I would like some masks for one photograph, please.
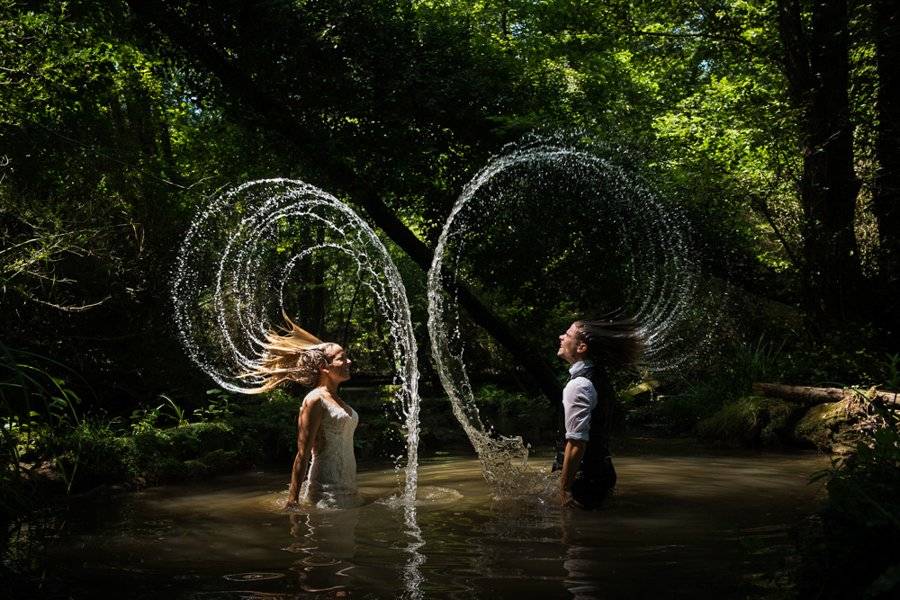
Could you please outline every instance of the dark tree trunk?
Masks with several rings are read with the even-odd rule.
[[[357,176],[338,151],[329,148],[330,140],[326,131],[316,132],[314,124],[304,123],[293,117],[290,102],[267,93],[263,86],[224,55],[197,30],[169,10],[166,3],[158,1],[128,0],[129,5],[136,16],[147,24],[158,29],[177,46],[184,50],[218,78],[228,93],[241,101],[243,107],[252,112],[255,119],[270,131],[279,133],[297,149],[299,160],[316,166],[327,180],[327,185],[344,192],[367,211],[372,221],[425,271],[430,268],[433,251],[412,232],[381,199],[377,190],[368,186],[365,178]],[[472,292],[463,287],[459,294],[460,303],[475,322],[499,342],[525,370],[544,395],[554,403],[559,400],[561,393],[553,368]]]
[[[873,198],[873,210],[878,224],[880,248],[880,272],[884,296],[887,300],[883,315],[896,324],[900,310],[897,304],[897,296],[900,292],[900,218],[900,3],[896,0],[873,0],[873,36],[875,43],[878,79],[877,105],[878,125],[875,146],[878,168],[876,174]]]
[[[312,264],[311,267],[311,297],[310,326],[315,328],[314,331],[321,332],[325,330],[326,308],[325,262],[324,258],[321,254],[317,256],[314,253],[311,257]],[[315,235],[317,244],[322,244],[324,240],[324,230],[322,226],[317,226]]]
[[[854,316],[859,307],[861,274],[854,224],[856,200],[860,186],[853,169],[853,126],[850,120],[848,17],[846,0],[814,0],[809,31],[804,27],[799,0],[779,0],[779,25],[783,51],[783,64],[793,102],[800,111],[803,161],[803,171],[800,182],[800,198],[804,216],[803,278],[805,304],[813,314],[841,320]]]

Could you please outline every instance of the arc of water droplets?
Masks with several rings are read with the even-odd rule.
[[[610,235],[624,237],[623,248],[639,248],[630,271],[633,286],[625,294],[635,308],[632,314],[640,324],[648,347],[644,359],[647,367],[656,373],[676,371],[688,361],[691,354],[678,346],[685,342],[678,330],[694,305],[696,268],[689,256],[686,224],[678,212],[663,205],[639,183],[627,177],[623,170],[590,153],[547,144],[524,148],[494,159],[465,186],[443,227],[428,276],[429,330],[433,354],[441,381],[451,400],[452,408],[481,460],[485,477],[502,491],[513,492],[536,487],[548,490],[546,476],[543,483],[526,471],[528,451],[521,437],[498,436],[486,429],[479,416],[461,350],[453,352],[451,342],[459,333],[459,302],[453,291],[465,242],[467,209],[476,204],[480,222],[486,221],[484,205],[472,201],[484,186],[512,167],[538,170],[552,164],[566,167],[576,176],[590,176],[612,188],[600,197],[612,211],[615,227],[610,228]],[[704,338],[693,340],[696,352],[709,338],[708,332]],[[455,245],[456,254],[448,257],[451,245]],[[449,282],[450,293],[445,291],[442,282]],[[628,223],[641,226],[633,232]],[[587,218],[598,218],[588,213]]]
[[[223,388],[240,394],[261,384],[260,379],[238,377],[256,366],[267,331],[280,324],[285,308],[284,288],[300,261],[318,252],[337,251],[355,262],[358,281],[369,289],[389,327],[396,373],[400,384],[395,398],[401,405],[407,433],[407,458],[403,499],[413,502],[416,493],[419,404],[416,346],[405,289],[396,266],[371,228],[350,208],[331,195],[307,183],[283,179],[252,181],[219,195],[193,220],[178,254],[172,286],[172,297],[179,336],[191,359]],[[323,232],[321,241],[300,240],[291,227],[317,225]]]

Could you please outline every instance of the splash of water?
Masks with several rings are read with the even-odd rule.
[[[429,326],[433,357],[454,412],[482,462],[485,478],[504,494],[530,491],[545,496],[553,485],[527,468],[528,447],[520,436],[500,436],[483,425],[463,357],[468,352],[476,356],[480,348],[465,345],[465,338],[477,337],[461,314],[457,291],[462,284],[474,289],[483,301],[502,314],[502,296],[520,298],[527,307],[522,328],[527,334],[527,319],[533,315],[533,324],[548,319],[547,306],[563,306],[569,319],[621,309],[638,320],[647,346],[643,364],[651,374],[679,372],[704,350],[713,329],[705,303],[710,293],[700,290],[699,268],[692,258],[687,221],[679,211],[662,203],[639,181],[619,167],[587,151],[545,142],[513,149],[489,162],[464,188],[442,230],[428,276]],[[510,273],[522,273],[520,288],[510,287]],[[547,332],[548,356],[555,347],[555,333]],[[548,239],[546,232],[566,232],[562,239]],[[498,360],[498,354],[489,352],[481,360]]]
[[[395,398],[405,421],[407,456],[403,497],[412,503],[416,497],[419,406],[416,346],[406,293],[398,270],[375,233],[354,211],[333,196],[304,182],[281,179],[251,181],[219,195],[194,219],[180,249],[173,278],[172,295],[179,336],[191,359],[223,388],[240,394],[260,385],[262,380],[240,376],[253,368],[259,358],[266,332],[282,322],[281,314],[290,314],[288,298],[295,297],[299,283],[298,265],[315,255],[335,263],[343,261],[361,284],[370,291],[391,334],[393,362],[399,385]]]

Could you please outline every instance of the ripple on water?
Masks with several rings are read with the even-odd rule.
[[[230,574],[222,576],[224,579],[232,581],[260,581],[278,579],[285,577],[284,573],[264,572],[249,572],[247,573]]]
[[[416,500],[413,505],[417,507],[432,506],[440,506],[453,504],[462,499],[464,495],[456,489],[434,486],[419,486],[417,492]],[[393,508],[400,508],[408,505],[407,501],[404,497],[396,495],[380,499],[375,501],[376,504],[381,504]]]
[[[258,599],[275,600],[287,600],[296,598],[297,595],[271,592],[264,592],[252,590],[224,590],[220,591],[211,591],[197,592],[191,596],[192,598],[206,600],[231,600],[235,599],[244,600],[254,600]]]

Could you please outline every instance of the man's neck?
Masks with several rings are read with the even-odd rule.
[[[593,364],[591,360],[587,358],[580,358],[571,364],[569,370],[570,374],[573,374],[587,368],[592,368]]]

